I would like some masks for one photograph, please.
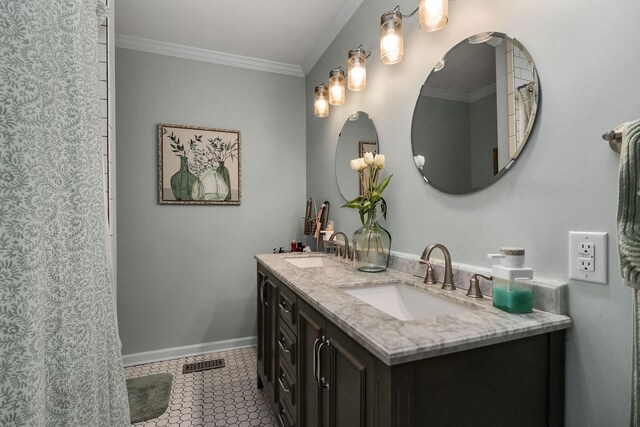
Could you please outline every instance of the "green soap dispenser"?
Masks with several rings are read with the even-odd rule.
[[[509,247],[502,247],[499,254],[488,254],[487,257],[491,259],[500,259],[500,265],[493,265],[493,305],[498,308],[511,313],[528,313],[532,311],[533,296],[533,292],[530,280],[533,279],[533,268],[524,267],[525,250],[523,248]]]

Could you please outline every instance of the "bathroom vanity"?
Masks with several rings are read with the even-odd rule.
[[[257,256],[258,336],[258,387],[264,388],[282,426],[475,426],[559,426],[563,424],[564,366],[564,329],[570,327],[572,321],[565,315],[536,310],[529,314],[513,315],[492,307],[490,297],[477,300],[466,297],[464,290],[444,291],[438,286],[422,284],[420,277],[394,270],[373,274],[357,272],[348,261],[319,255],[268,254]],[[378,295],[388,288],[408,287],[425,294],[434,305],[403,320],[388,307],[391,297],[383,297],[381,301],[367,300],[362,294]],[[419,305],[417,294],[408,298]],[[451,305],[438,314],[437,307]]]

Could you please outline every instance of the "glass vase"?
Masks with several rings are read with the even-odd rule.
[[[170,184],[172,192],[176,200],[192,200],[192,190],[198,179],[194,174],[189,171],[187,157],[180,156],[180,169],[170,179]]]
[[[388,266],[390,254],[391,240],[390,233],[379,224],[377,218],[375,207],[365,213],[366,220],[364,225],[355,231],[352,238],[355,264],[359,271],[375,273],[385,271]]]
[[[228,170],[225,166],[224,161],[220,161],[219,164],[218,168],[216,169],[218,173],[222,178],[228,190],[227,194],[224,200],[227,201],[231,200],[232,195],[231,194],[231,186],[230,175]]]
[[[230,192],[229,186],[225,182],[223,176],[219,173],[217,168],[210,168],[201,175],[199,180],[193,185],[192,196],[194,200],[202,200],[223,201],[226,199]]]

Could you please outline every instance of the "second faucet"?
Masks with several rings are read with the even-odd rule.
[[[455,290],[456,288],[453,282],[453,276],[452,269],[451,258],[450,254],[448,250],[444,245],[438,243],[429,245],[425,248],[421,257],[422,263],[427,263],[429,267],[428,268],[429,271],[430,264],[429,262],[432,251],[437,248],[441,250],[444,256],[444,260],[445,264],[444,269],[444,278],[442,284],[442,289],[449,290]],[[434,280],[428,282],[433,284],[438,283]],[[427,279],[429,279],[429,274],[427,274],[427,278],[425,279],[425,283],[427,283]]]

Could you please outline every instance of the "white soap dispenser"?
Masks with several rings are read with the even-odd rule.
[[[516,247],[502,247],[499,254],[489,254],[486,256],[490,259],[500,259],[500,265],[493,265],[493,276],[496,277],[512,281],[516,279],[533,279],[533,268],[524,267],[525,255],[525,249]]]
[[[493,305],[503,310],[513,313],[527,313],[532,311],[533,293],[530,281],[533,277],[533,268],[524,267],[524,258],[525,252],[524,248],[504,247],[500,249],[500,254],[488,254],[487,257],[491,259],[500,259],[500,265],[493,265],[492,276],[493,274]]]

